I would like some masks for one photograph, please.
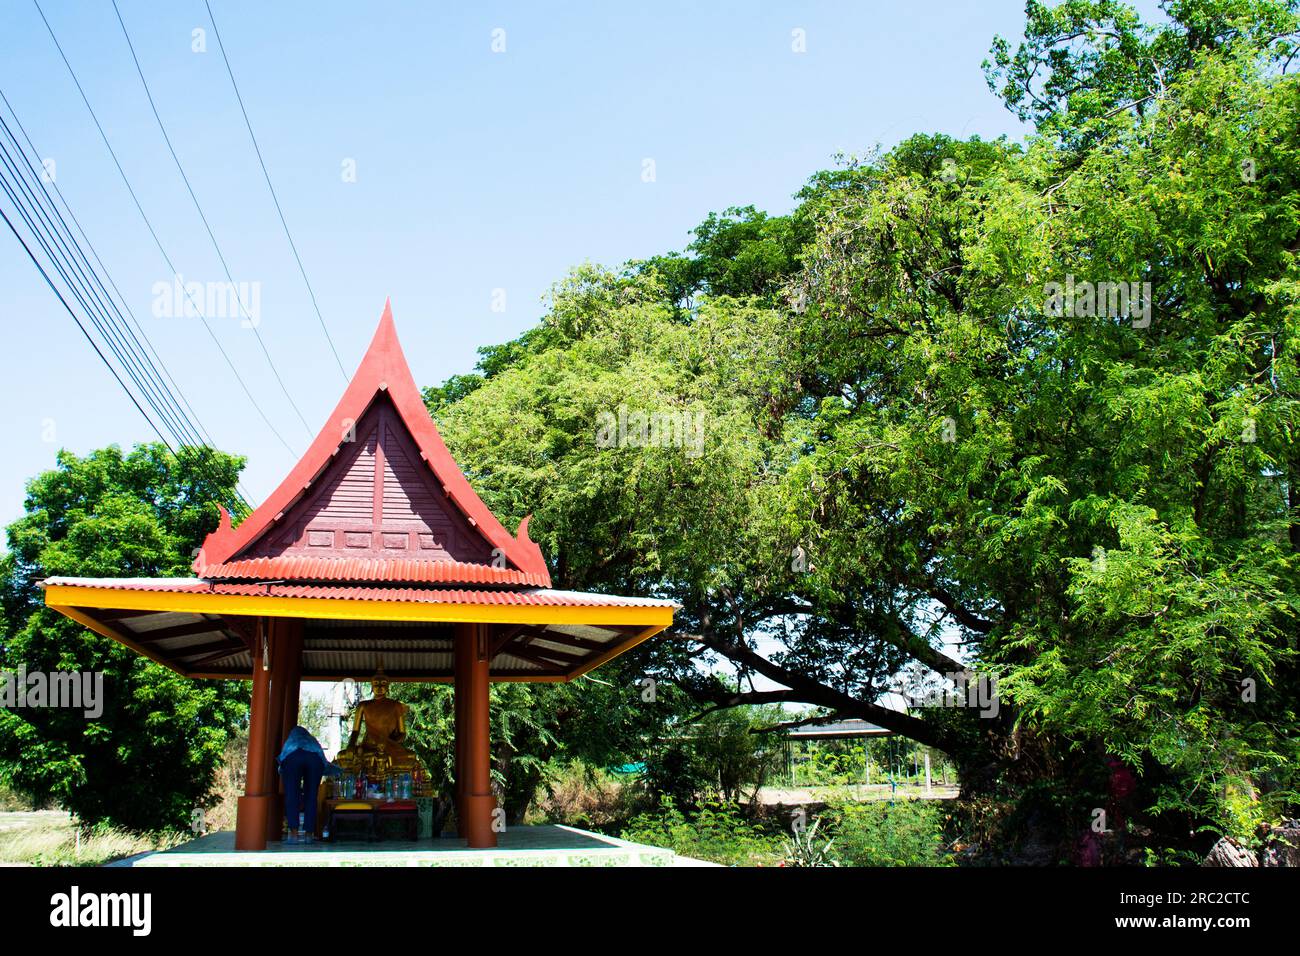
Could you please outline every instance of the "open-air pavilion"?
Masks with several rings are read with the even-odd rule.
[[[333,413],[301,460],[273,493],[235,528],[226,510],[194,560],[192,578],[49,578],[44,583],[46,605],[188,678],[252,680],[246,789],[239,801],[234,848],[260,851],[281,834],[275,759],[285,736],[296,723],[300,682],[367,678],[380,664],[392,681],[452,682],[455,696],[456,816],[468,848],[498,845],[489,770],[489,685],[491,681],[570,681],[664,630],[673,620],[672,601],[555,590],[540,549],[529,537],[527,517],[511,535],[476,494],[441,439],[406,363],[387,304],[370,348]]]

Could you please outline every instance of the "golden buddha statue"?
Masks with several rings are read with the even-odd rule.
[[[371,682],[374,697],[359,703],[355,711],[353,726],[347,746],[338,752],[334,762],[347,773],[364,774],[372,781],[381,781],[394,774],[413,773],[421,767],[418,758],[401,743],[406,737],[406,705],[387,696],[389,683],[381,666]],[[364,725],[364,734],[358,742],[358,736]]]

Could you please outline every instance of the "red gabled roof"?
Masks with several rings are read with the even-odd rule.
[[[209,580],[345,582],[378,582],[432,584],[469,584],[546,587],[550,582],[535,574],[511,568],[498,568],[491,565],[451,560],[352,558],[283,555],[238,559],[196,569],[200,577]]]
[[[537,545],[528,538],[528,516],[523,519],[515,536],[510,535],[474,491],[446,447],[425,406],[398,341],[389,302],[365,356],[334,411],[301,460],[268,499],[235,529],[223,507],[219,528],[206,538],[192,568],[201,575],[214,566],[227,566],[274,529],[296,503],[323,477],[347,441],[349,433],[383,394],[388,399],[439,488],[491,549],[497,549],[509,566],[545,587],[550,587],[549,571]],[[484,580],[477,572],[462,579],[467,583],[478,583]],[[442,580],[452,584],[455,576],[449,575]],[[352,580],[368,580],[360,575]]]

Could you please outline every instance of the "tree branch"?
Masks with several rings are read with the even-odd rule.
[[[959,623],[971,630],[981,634],[987,634],[994,628],[995,622],[983,618],[970,611],[958,603],[954,595],[942,587],[934,586],[927,592],[929,596],[938,602],[956,618]]]
[[[826,707],[850,716],[860,717],[925,745],[947,751],[949,746],[946,735],[932,725],[916,717],[856,698],[821,683],[798,672],[785,669],[756,653],[744,645],[703,635],[679,634],[678,636],[695,641],[738,663],[742,663],[774,682],[790,689],[784,700]],[[714,692],[707,688],[687,689],[691,695],[725,706],[738,706],[724,702],[737,695],[719,684]]]

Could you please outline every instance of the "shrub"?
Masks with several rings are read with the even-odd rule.
[[[840,803],[829,807],[824,817],[828,821],[834,856],[847,866],[954,866],[944,829],[946,818],[944,807],[939,801],[901,800],[896,801],[861,803]]]
[[[819,817],[810,827],[798,829],[792,836],[785,839],[782,864],[786,866],[799,867],[836,867],[841,865],[833,852],[834,840],[826,840],[817,835],[823,820]]]
[[[607,827],[626,817],[627,796],[623,785],[606,772],[579,761],[571,761],[548,773],[544,781],[545,793],[536,803],[537,814],[546,822],[589,828]]]
[[[681,732],[646,757],[645,785],[649,792],[683,806],[692,806],[698,798],[715,797],[725,803],[739,802],[748,793],[752,796],[779,767],[782,757],[781,739],[778,735],[758,732],[780,721],[782,715],[778,707],[736,707],[708,713],[681,728]]]
[[[745,819],[736,806],[722,803],[706,805],[689,818],[669,799],[663,799],[657,813],[638,815],[620,834],[623,839],[672,849],[680,855],[733,866],[769,865],[778,862],[784,856],[780,837]]]

